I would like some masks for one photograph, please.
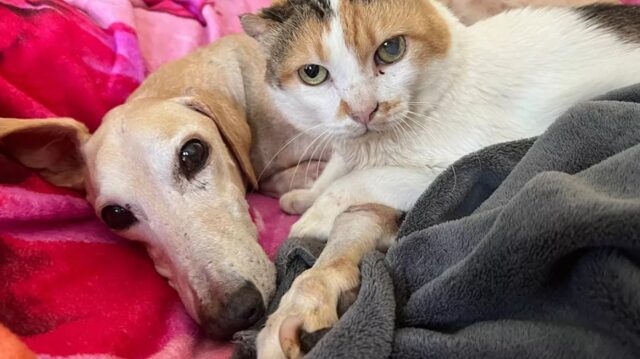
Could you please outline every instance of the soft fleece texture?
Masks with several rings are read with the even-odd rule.
[[[370,254],[362,264],[362,285],[358,300],[305,358],[638,358],[640,345],[640,84],[575,107],[559,119],[539,138],[495,145],[461,159],[439,177],[422,196],[401,227],[398,242],[384,258],[379,254]],[[300,272],[311,265],[318,250],[316,243],[291,240],[282,245],[277,261],[281,283],[278,293],[282,293]],[[246,344],[237,357],[250,356],[253,337],[247,332],[242,338]]]
[[[43,358],[78,356],[84,358],[227,358],[233,348],[230,344],[213,342],[206,339],[185,312],[177,295],[155,271],[145,251],[138,245],[120,239],[107,230],[80,193],[53,187],[28,171],[9,161],[0,154],[0,322],[20,337],[29,348]],[[225,34],[241,31],[237,15],[268,5],[269,0],[167,1],[125,1],[90,0],[84,1],[0,0],[0,117],[34,118],[68,116],[83,122],[92,130],[96,128],[105,112],[124,101],[149,73],[163,63],[178,57]],[[294,218],[281,214],[275,200],[251,194],[252,214],[261,231],[261,244],[270,255],[285,237]],[[11,344],[8,334],[0,333],[0,347]],[[8,354],[0,351],[0,358]]]

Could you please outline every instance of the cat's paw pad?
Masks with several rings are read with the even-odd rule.
[[[294,190],[283,195],[280,199],[279,203],[281,209],[285,212],[289,214],[298,215],[303,213],[312,206],[317,196],[313,191],[306,189],[301,189],[297,190]]]

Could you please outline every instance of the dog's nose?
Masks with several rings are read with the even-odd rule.
[[[248,281],[228,297],[226,305],[222,309],[217,318],[212,318],[215,324],[211,325],[205,325],[208,334],[215,338],[226,339],[230,338],[235,332],[248,328],[264,316],[265,312],[265,306],[261,294],[253,283]]]
[[[242,329],[246,328],[253,324],[264,315],[265,308],[262,296],[254,284],[250,282],[248,282],[231,295],[229,299],[228,304],[225,309],[226,315],[222,315],[229,321],[230,325]]]

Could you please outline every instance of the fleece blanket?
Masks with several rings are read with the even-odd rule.
[[[305,358],[637,358],[640,352],[640,89],[638,85],[577,106],[559,119],[541,137],[496,145],[463,158],[437,178],[407,216],[401,228],[398,241],[386,255],[371,254],[361,263],[362,285],[357,301]],[[299,273],[312,265],[319,250],[317,242],[290,240],[279,251],[280,295]],[[237,337],[245,343],[236,354],[239,358],[253,355],[254,330]]]
[[[4,327],[8,328],[41,358],[227,358],[232,350],[231,344],[213,342],[206,339],[185,312],[177,295],[155,271],[146,253],[139,245],[119,239],[102,225],[80,193],[53,187],[25,169],[9,161],[0,154],[0,324],[0,358],[13,354],[4,348],[18,348]],[[267,5],[269,0],[133,0],[78,0],[66,1],[38,0],[0,0],[0,117],[34,118],[68,116],[83,122],[92,130],[96,128],[105,112],[124,101],[146,76],[161,64],[181,56],[228,33],[241,31],[238,15]],[[252,213],[261,233],[261,244],[270,255],[285,237],[294,218],[280,214],[276,200],[250,194]]]

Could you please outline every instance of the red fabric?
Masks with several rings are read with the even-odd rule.
[[[106,30],[99,29],[82,13],[61,2],[53,2],[53,6],[37,9],[27,9],[9,5],[0,6],[0,76],[0,112],[3,117],[16,117],[20,118],[65,116],[74,118],[86,123],[90,130],[97,128],[103,115],[112,107],[123,102],[129,93],[138,86],[142,78],[132,78],[113,71],[118,62],[114,50],[114,34],[121,32],[134,33],[124,25],[117,24]]]

